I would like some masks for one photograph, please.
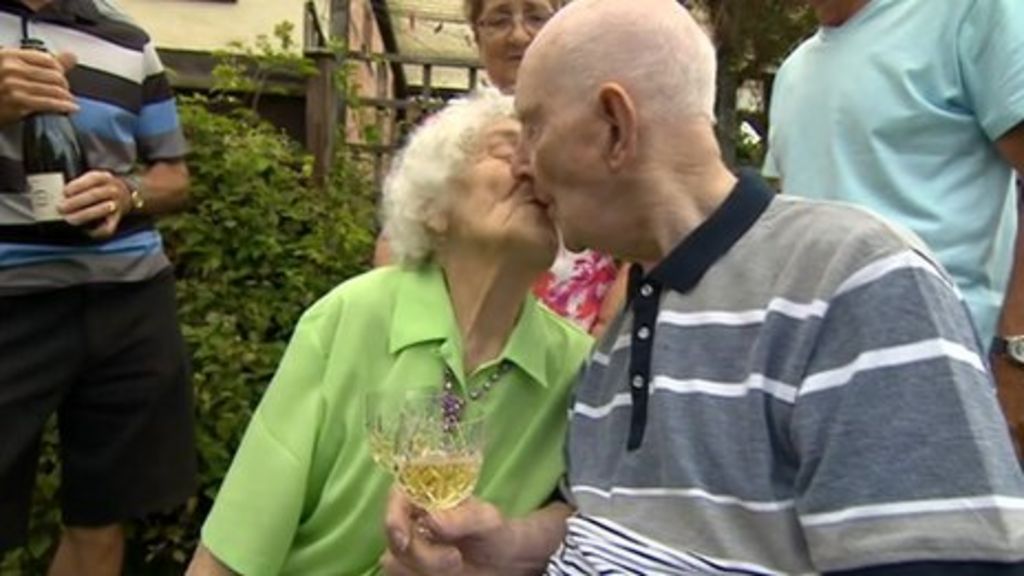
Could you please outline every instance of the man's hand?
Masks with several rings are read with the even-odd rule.
[[[574,511],[566,503],[555,502],[531,513],[524,518],[506,519],[496,507],[473,497],[453,509],[430,514],[411,503],[396,487],[391,493],[385,521],[389,548],[380,564],[388,576],[433,575],[442,574],[456,576],[523,576],[540,574],[563,539],[566,531],[566,519]]]
[[[74,113],[78,108],[70,91],[65,72],[76,64],[76,59],[72,54],[62,53],[55,56],[39,51],[15,49],[0,49],[0,126],[9,125],[32,113],[40,112]]]
[[[87,226],[86,231],[91,237],[99,239],[110,237],[114,234],[121,219],[131,208],[131,193],[124,181],[107,171],[93,170],[67,184],[64,191],[66,199],[58,206],[58,210],[69,224],[76,226]]]
[[[394,488],[389,501],[386,522],[389,549],[382,560],[383,571],[390,576],[447,574],[465,576],[491,576],[499,574],[498,567],[506,564],[510,547],[508,525],[497,508],[490,504],[473,498],[452,509],[429,514],[409,501],[399,489]]]

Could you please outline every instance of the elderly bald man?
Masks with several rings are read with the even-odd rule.
[[[518,177],[532,181],[570,248],[593,248],[630,261],[656,264],[632,270],[629,307],[610,327],[580,379],[570,417],[564,499],[525,519],[506,520],[488,503],[476,500],[444,513],[427,515],[395,492],[388,507],[390,554],[384,561],[390,574],[725,574],[834,573],[879,574],[1019,574],[1024,568],[1024,485],[964,303],[947,274],[917,239],[865,211],[844,205],[777,196],[754,174],[733,175],[723,163],[713,132],[715,57],[710,41],[684,9],[671,0],[578,0],[546,26],[524,57],[515,96],[525,135],[516,166]]]

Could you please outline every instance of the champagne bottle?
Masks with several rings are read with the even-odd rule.
[[[35,221],[39,223],[61,221],[63,217],[56,208],[64,198],[64,185],[85,173],[85,163],[76,132],[67,114],[55,112],[39,112],[27,116],[22,123],[22,142],[23,166],[27,183],[27,188]],[[22,49],[48,51],[40,39],[24,38],[21,45]]]

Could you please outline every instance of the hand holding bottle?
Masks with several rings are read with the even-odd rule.
[[[0,126],[9,125],[32,113],[43,112],[74,113],[78,108],[70,91],[65,72],[76,64],[76,58],[70,53],[61,53],[55,56],[40,51],[20,49],[0,48]]]
[[[58,206],[58,210],[67,222],[75,226],[84,226],[84,230],[93,238],[107,238],[114,234],[121,219],[132,207],[130,190],[122,179],[107,171],[101,170],[93,170],[68,183],[64,190],[65,200]]]

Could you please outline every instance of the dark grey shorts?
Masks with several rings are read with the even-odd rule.
[[[138,517],[185,501],[195,490],[197,460],[195,450],[192,399],[186,351],[178,324],[172,275],[168,271],[146,282],[92,285],[31,294],[0,297],[0,551],[24,543],[30,502],[38,462],[41,433],[48,418],[56,412],[60,435],[61,501],[64,524],[71,526],[102,526]]]

